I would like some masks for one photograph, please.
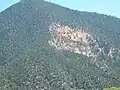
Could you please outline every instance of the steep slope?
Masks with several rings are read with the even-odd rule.
[[[120,32],[119,34],[120,26],[120,19],[114,17],[98,14],[97,13],[81,12],[72,10],[47,2],[43,0],[21,0],[20,2],[12,6],[4,11],[0,13],[0,89],[5,90],[14,90],[12,89],[19,90],[61,90],[76,89],[74,88],[81,89],[97,89],[97,88],[101,90],[103,87],[120,86],[120,53],[119,49],[120,47]]]

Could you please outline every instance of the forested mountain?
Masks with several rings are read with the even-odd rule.
[[[22,0],[15,4],[4,11],[0,13],[0,90],[78,90],[82,89],[89,90],[97,90],[95,89],[101,90],[106,87],[114,87],[120,86],[120,19],[115,17],[106,15],[89,12],[79,11],[73,10],[42,0]]]

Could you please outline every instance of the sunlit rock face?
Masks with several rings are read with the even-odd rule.
[[[100,42],[95,39],[94,38],[91,34],[86,31],[88,30],[80,29],[74,29],[68,26],[57,24],[53,24],[49,26],[49,29],[52,36],[52,38],[49,42],[49,44],[53,46],[58,50],[62,51],[63,50],[68,50],[68,51],[84,55],[88,57],[92,57],[93,59],[90,61],[93,63],[99,68],[104,71],[105,71],[109,68],[104,59],[101,59],[99,62],[98,59],[99,58],[101,54],[103,54],[110,57],[114,57],[112,56],[113,52],[113,48],[108,47],[105,45],[102,47],[101,48],[99,44]]]
[[[99,53],[100,51],[101,53],[101,49],[100,49],[98,44],[95,39],[94,39],[92,35],[91,36],[88,32],[84,32],[87,30],[79,29],[74,29],[70,27],[58,24],[52,24],[49,28],[50,31],[53,38],[51,38],[53,39],[49,41],[50,44],[54,46],[59,50],[69,50],[69,51],[85,55],[89,57],[91,56],[92,57],[96,57]]]

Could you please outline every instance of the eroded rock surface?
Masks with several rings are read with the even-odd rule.
[[[99,53],[100,51],[101,53],[101,48],[99,48],[99,46],[95,39],[94,39],[92,35],[91,36],[88,32],[84,32],[86,31],[82,29],[73,29],[70,27],[58,24],[52,24],[49,29],[50,29],[51,34],[53,38],[53,39],[49,41],[49,43],[57,48],[57,49],[62,50],[67,50],[77,53],[85,55],[89,57],[92,56],[90,57],[94,57],[98,55]]]

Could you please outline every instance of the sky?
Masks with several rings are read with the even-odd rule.
[[[109,15],[115,16],[120,18],[120,0],[44,0],[47,1],[52,2],[60,5],[63,6],[76,10],[83,11],[94,12],[101,13]],[[4,10],[15,3],[21,0],[0,0],[0,12]]]

